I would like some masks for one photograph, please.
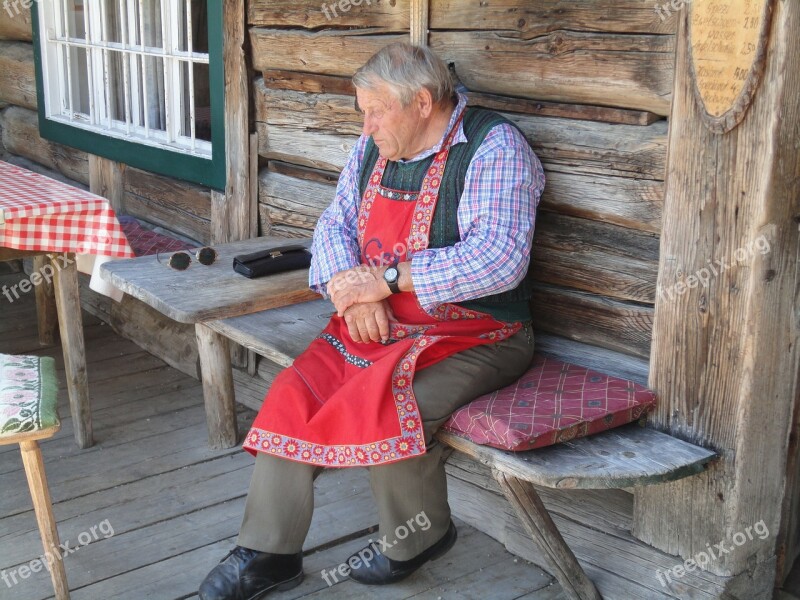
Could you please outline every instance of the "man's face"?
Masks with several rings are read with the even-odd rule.
[[[393,161],[403,158],[407,160],[420,151],[417,147],[421,141],[417,137],[421,132],[421,114],[417,102],[413,102],[406,108],[401,107],[400,101],[395,97],[387,86],[383,85],[372,90],[356,89],[358,105],[364,115],[363,134],[372,136],[381,156]]]

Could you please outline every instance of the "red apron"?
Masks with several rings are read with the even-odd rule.
[[[330,467],[370,466],[389,463],[425,453],[423,427],[412,385],[415,372],[471,347],[503,340],[517,332],[521,325],[499,322],[489,315],[451,304],[442,304],[431,316],[423,310],[412,293],[398,293],[387,298],[396,319],[390,323],[390,339],[386,342],[354,343],[343,318],[334,315],[325,329],[293,363],[276,377],[245,441],[244,448],[252,453],[263,452],[302,462]],[[431,224],[452,138],[458,127],[458,120],[426,174],[416,203],[399,199],[408,193],[395,191],[384,194],[380,185],[387,162],[383,157],[378,159],[361,203],[358,220],[358,237],[364,265],[406,261],[411,253],[427,248]]]

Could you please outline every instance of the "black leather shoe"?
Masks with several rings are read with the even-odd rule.
[[[260,552],[237,546],[206,576],[198,592],[201,600],[258,600],[272,590],[288,590],[300,584],[303,578],[302,561],[302,553],[289,555]]]
[[[457,538],[457,531],[451,520],[448,530],[442,538],[430,547],[412,559],[405,561],[398,561],[388,558],[372,546],[368,546],[362,551],[351,556],[347,561],[348,565],[356,564],[358,568],[351,568],[349,577],[357,582],[369,585],[382,585],[394,583],[407,577],[427,562],[441,557],[454,545]],[[371,553],[373,558],[367,560]]]

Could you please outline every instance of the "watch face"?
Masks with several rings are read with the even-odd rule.
[[[388,267],[384,273],[384,279],[388,281],[395,281],[398,277],[398,270],[394,267]]]

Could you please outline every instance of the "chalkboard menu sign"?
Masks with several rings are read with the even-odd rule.
[[[741,122],[757,87],[763,72],[773,0],[694,0],[690,5],[690,45],[696,96],[701,105],[707,125],[713,130],[720,133],[730,130]]]

